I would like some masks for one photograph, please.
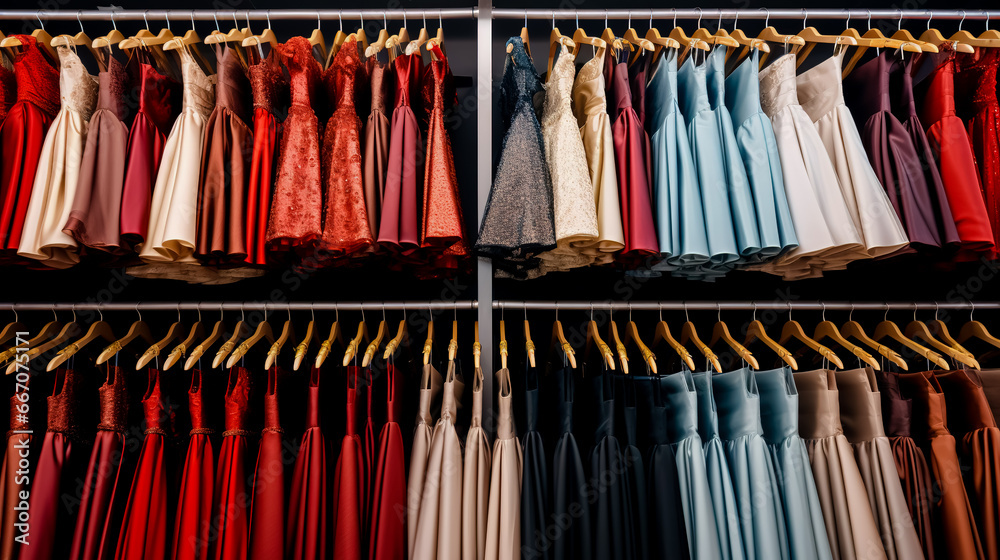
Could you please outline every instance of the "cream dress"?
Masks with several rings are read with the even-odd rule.
[[[54,268],[67,268],[79,262],[76,240],[62,231],[73,205],[90,118],[95,108],[99,86],[98,78],[88,73],[74,49],[60,45],[57,49],[60,62],[60,91],[61,107],[48,131],[43,144],[22,231],[18,252],[19,256],[34,259]]]

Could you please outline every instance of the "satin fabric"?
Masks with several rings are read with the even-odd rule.
[[[210,436],[214,431],[206,426],[204,410],[202,372],[194,368],[191,375],[191,384],[188,391],[188,407],[191,423],[191,428],[181,477],[170,557],[174,560],[201,560],[209,558],[210,546],[214,541],[213,518],[215,512],[216,464],[216,452]]]
[[[374,474],[378,442],[375,438],[376,427],[373,415],[373,403],[374,383],[371,369],[364,369],[361,388],[366,406],[366,415],[362,432],[363,447],[361,475],[363,479],[363,492],[361,500],[362,510],[362,547],[368,547],[368,532],[371,525],[371,520],[373,501]]]
[[[522,555],[546,560],[550,558],[551,544],[546,533],[550,514],[549,501],[549,482],[545,448],[539,424],[541,412],[540,404],[539,377],[538,370],[525,363],[525,372],[523,380],[520,384],[524,389],[523,403],[525,423],[521,438],[522,446],[522,470],[520,504],[521,509],[520,516]]]
[[[264,399],[264,423],[253,481],[249,526],[249,560],[268,560],[283,557],[285,543],[285,484],[282,436],[283,432],[280,421],[278,390],[279,372],[276,365],[268,370],[268,384]]]
[[[974,54],[962,57],[957,60],[958,72],[955,78],[957,97],[964,101],[960,110],[960,116],[965,122],[980,178],[983,197],[996,245],[1000,245],[1000,105],[997,98],[997,69],[1000,64],[1000,50],[978,48]],[[1000,553],[994,552],[994,558]]]
[[[442,383],[441,375],[432,364],[424,364],[421,376],[419,396],[419,406],[411,446],[408,474],[406,521],[409,557],[413,557],[416,550],[417,527],[421,512],[422,496],[427,471],[432,435],[432,405],[441,389]]]
[[[668,427],[669,411],[663,389],[663,376],[636,381],[635,394],[639,411],[637,428],[648,435],[648,445],[643,456],[645,468],[643,475],[646,487],[640,492],[632,491],[643,504],[649,516],[643,521],[646,532],[645,558],[688,558],[690,549],[685,528],[685,519],[682,495],[687,489],[681,489],[677,459],[673,446],[669,444]],[[705,557],[717,559],[717,555]],[[629,417],[626,413],[626,426]]]
[[[149,379],[147,390],[142,401],[146,426],[145,435],[124,514],[122,528],[114,557],[117,560],[153,560],[166,558],[168,553],[167,519],[168,485],[165,460],[165,440],[170,424],[168,412],[164,405],[158,371],[150,368],[148,372]],[[184,506],[179,503],[178,512]]]
[[[49,61],[37,45],[35,37],[28,35],[12,35],[22,43],[21,51],[13,56],[13,68],[17,84],[17,102],[10,108],[0,128],[0,144],[4,150],[4,157],[0,159],[0,258],[5,261],[13,260],[20,243],[21,235],[42,148],[47,131],[60,108],[58,102],[61,77],[58,69],[54,65],[59,61]]]
[[[1000,418],[1000,370],[992,369],[985,369],[980,371],[980,376],[985,394],[992,413],[994,418]]]
[[[474,372],[472,391],[472,406],[470,424],[465,443],[462,482],[462,560],[483,560],[485,556],[487,521],[489,506],[489,489],[491,466],[491,451],[488,437],[482,426],[482,395],[484,378],[481,369],[476,368]]]
[[[587,479],[581,454],[574,431],[574,405],[576,396],[574,370],[565,363],[562,368],[553,371],[549,377],[556,404],[556,412],[558,435],[553,447],[552,462],[551,507],[551,521],[559,520],[563,524],[569,525],[557,533],[551,543],[551,560],[591,560],[593,555],[590,543],[592,528],[589,509],[586,505],[588,488],[593,487]]]
[[[212,555],[217,560],[241,560],[247,557],[248,549],[249,517],[247,510],[249,491],[246,484],[248,479],[246,459],[248,448],[247,420],[251,381],[249,372],[245,368],[235,367],[230,370],[227,390],[225,396],[225,428],[220,446],[213,499],[215,511],[212,521],[213,534]]]
[[[841,397],[839,401],[844,434],[853,447],[859,470],[864,481],[872,511],[876,518],[887,558],[892,559],[922,558],[921,545],[913,525],[896,469],[891,448],[883,428],[880,397],[873,371],[866,368],[837,371],[835,375]]]
[[[363,499],[363,472],[364,464],[361,438],[357,428],[357,400],[359,389],[358,381],[359,368],[351,366],[346,369],[346,397],[345,406],[346,430],[341,443],[333,478],[332,524],[334,529],[333,536],[333,558],[348,560],[359,560],[367,555],[362,547]],[[325,530],[321,525],[317,530]]]
[[[365,122],[362,152],[364,190],[369,227],[375,239],[379,239],[379,225],[386,182],[391,124],[388,117],[387,102],[392,103],[393,66],[378,61],[376,57],[371,57],[366,62],[371,94],[371,111]]]
[[[760,401],[754,374],[749,368],[712,376],[713,395],[719,407],[719,433],[725,449],[727,462],[733,483],[745,550],[747,558],[790,558],[783,510],[779,499],[780,493],[773,462],[762,436]]]
[[[21,414],[19,405],[23,404],[15,394],[9,398],[10,430],[6,436],[3,463],[0,469],[0,504],[3,508],[0,512],[0,520],[12,529],[0,532],[0,557],[12,560],[16,558],[15,551],[20,550],[21,544],[14,545],[16,533],[14,524],[18,522],[18,512],[13,508],[18,507],[24,508],[25,504],[21,504],[20,493],[27,485],[27,480],[16,474],[22,459],[30,460],[30,451],[32,440],[31,427],[27,418]]]
[[[386,403],[386,421],[380,433],[377,463],[373,474],[374,484],[371,519],[369,527],[369,560],[404,560],[407,553],[407,517],[405,513],[407,493],[406,468],[403,436],[399,423],[402,408],[404,380],[403,372],[391,362],[386,367],[387,390]]]
[[[329,527],[330,490],[327,486],[327,445],[320,424],[320,370],[314,366],[310,371],[306,415],[306,429],[303,435],[294,467],[290,489],[287,520],[285,559],[308,560],[326,557],[328,553]]]
[[[62,46],[57,48],[60,60],[60,97],[62,105],[46,135],[41,151],[21,234],[18,256],[39,261],[44,265],[56,268],[66,268],[80,262],[76,240],[62,231],[74,203],[86,138],[98,91],[98,82],[85,68],[73,48]]]
[[[644,456],[639,447],[640,406],[635,380],[627,378],[618,378],[616,392],[621,398],[624,405],[619,408],[625,435],[622,447],[622,456],[628,481],[628,497],[629,509],[632,521],[632,535],[634,546],[634,557],[638,559],[655,558],[651,554],[651,540],[653,536],[650,532],[649,513],[649,486]],[[669,533],[676,532],[676,528],[665,530]],[[683,549],[682,543],[678,542],[679,547]]]
[[[698,401],[697,410],[698,431],[703,443],[707,476],[721,558],[727,560],[733,560],[744,558],[746,554],[746,546],[743,542],[740,523],[740,514],[736,500],[732,477],[727,462],[724,444],[720,438],[718,414],[712,388],[713,375],[709,372],[700,372],[692,375]]]
[[[120,247],[120,216],[125,169],[128,128],[125,123],[129,111],[124,98],[128,77],[122,64],[113,57],[108,57],[107,70],[99,73],[99,93],[95,110],[91,116],[79,171],[76,191],[67,219],[62,228],[63,233],[70,235],[79,246],[117,253]]]
[[[56,373],[55,387],[52,395],[47,397],[48,411],[48,424],[32,475],[28,511],[31,524],[28,534],[28,546],[21,545],[18,557],[23,560],[44,560],[65,556],[70,543],[59,535],[69,532],[68,525],[73,523],[69,518],[73,511],[63,506],[61,494],[69,489],[62,484],[71,480],[73,453],[73,441],[80,434],[75,415],[80,407],[79,400],[82,396],[81,377],[71,369],[59,369]]]
[[[462,522],[462,479],[459,475],[462,471],[462,450],[455,427],[458,405],[461,400],[464,384],[458,375],[455,361],[451,360],[443,383],[441,412],[433,431],[428,450],[427,465],[421,494],[420,513],[414,521],[417,527],[413,553],[409,556],[415,560],[456,559],[461,557],[462,547],[462,531],[458,529]]]
[[[497,371],[497,415],[496,424],[497,436],[493,446],[493,459],[490,483],[489,510],[487,517],[486,548],[485,560],[516,560],[521,558],[520,499],[521,490],[522,464],[521,446],[516,435],[512,411],[512,392],[509,370],[505,368]]]
[[[799,417],[800,433],[805,441],[815,480],[833,557],[843,559],[887,558],[869,501],[865,485],[851,447],[842,429],[839,406],[839,395],[835,374],[828,369],[794,373],[794,380],[799,393]]]

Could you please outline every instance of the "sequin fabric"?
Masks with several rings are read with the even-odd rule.
[[[124,375],[119,368],[109,368],[108,381],[98,388],[100,407],[100,421],[97,427],[98,430],[125,433],[128,427],[128,394]]]
[[[974,153],[981,183],[981,187],[996,245],[1000,248],[1000,108],[997,96],[997,73],[1000,62],[1000,49],[980,48],[976,53],[959,58],[958,63],[959,68],[955,78],[960,116],[965,122]],[[995,259],[1000,253],[995,246],[993,253]]]

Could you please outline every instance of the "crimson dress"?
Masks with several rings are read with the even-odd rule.
[[[213,556],[217,560],[242,560],[246,558],[249,527],[246,457],[247,453],[247,437],[250,433],[246,428],[250,390],[250,375],[243,366],[230,369],[228,389],[225,396],[225,429],[220,449],[215,488],[215,504],[216,512],[212,520],[214,537],[212,542]]]
[[[60,107],[59,82],[59,72],[45,56],[32,35],[12,35],[23,43],[21,51],[14,56],[14,72],[17,84],[17,101],[10,109],[0,128],[0,145],[4,153],[0,160],[0,262],[15,260],[40,154],[47,131]]]
[[[178,496],[173,538],[171,550],[173,560],[203,560],[208,558],[210,540],[214,534],[212,525],[215,454],[209,435],[213,432],[205,424],[202,390],[202,372],[194,368],[188,393],[188,404],[191,428]]]
[[[402,413],[402,391],[404,384],[403,373],[392,364],[387,364],[386,369],[387,388],[386,421],[380,433],[377,463],[374,472],[374,491],[369,529],[369,560],[402,560],[406,558],[407,548],[406,516],[398,513],[406,511],[406,464],[402,432],[398,420]]]
[[[327,486],[327,453],[326,442],[320,427],[320,369],[313,367],[310,373],[306,414],[306,429],[303,435],[292,478],[287,517],[287,524],[285,560],[310,560],[327,558],[329,490]]]
[[[375,429],[373,414],[373,377],[370,369],[364,369],[363,374],[363,391],[366,404],[366,417],[363,429],[363,462],[362,475],[363,481],[362,508],[363,512],[362,521],[364,530],[369,530],[373,500],[374,474],[378,443],[375,437]],[[362,544],[367,545],[367,534],[362,534]]]
[[[466,264],[469,250],[465,240],[464,224],[451,144],[445,121],[445,111],[451,109],[456,101],[453,79],[448,61],[440,47],[434,44],[431,48],[432,58],[424,72],[423,87],[424,104],[428,113],[428,123],[423,198],[423,211],[421,243],[422,259],[427,267],[423,276],[436,276],[450,272]]]
[[[129,132],[127,152],[127,161],[121,196],[120,231],[122,248],[136,253],[145,238],[149,225],[151,197],[167,135],[177,115],[180,104],[181,86],[175,80],[158,72],[141,49],[133,49],[139,61],[138,111]]]
[[[164,406],[158,371],[151,368],[148,373],[149,379],[147,390],[142,401],[146,426],[144,439],[123,519],[123,524],[115,555],[115,560],[163,560],[167,555],[167,506],[169,497],[167,490],[167,474],[165,470],[165,441],[170,425],[169,410]]]
[[[96,560],[109,557],[113,552],[120,528],[121,518],[120,506],[127,497],[126,481],[131,473],[128,468],[123,468],[123,458],[128,421],[128,398],[125,374],[117,367],[109,367],[106,383],[98,389],[100,401],[100,418],[83,488],[70,556],[71,560]]]
[[[333,556],[338,560],[360,560],[367,556],[362,548],[363,496],[363,476],[364,462],[361,438],[357,430],[357,408],[358,376],[360,368],[352,366],[346,369],[347,388],[346,407],[346,432],[342,441],[333,479],[333,517],[334,537]]]
[[[28,422],[28,418],[19,412],[19,407],[23,404],[15,394],[10,397],[10,429],[7,433],[3,464],[0,468],[0,502],[0,522],[4,523],[3,527],[12,528],[17,521],[18,512],[14,509],[20,501],[19,494],[26,486],[24,478],[16,474],[22,453],[28,453],[32,439],[31,428]],[[17,532],[13,530],[5,530],[0,533],[0,558],[9,559],[16,558],[15,551],[20,549],[21,545],[15,545],[14,539]],[[28,375],[27,371],[21,370],[19,374]]]
[[[966,125],[978,168],[982,191],[996,245],[1000,247],[1000,107],[997,96],[997,73],[1000,62],[1000,50],[993,48],[980,48],[973,54],[960,58],[958,62],[959,71],[956,77],[956,94],[962,102],[960,113]],[[993,257],[997,256],[996,248]]]
[[[80,405],[82,379],[72,370],[58,369],[53,395],[47,397],[48,407],[48,426],[37,461],[31,474],[29,507],[28,512],[30,521],[29,546],[21,546],[19,558],[23,560],[47,560],[64,556],[68,547],[67,539],[59,537],[69,532],[68,523],[73,524],[68,516],[69,512],[63,502],[63,492],[70,490],[62,485],[62,479],[71,480],[64,471],[69,467],[73,448],[73,440],[77,438],[79,430],[74,417]]]
[[[254,478],[250,520],[249,560],[270,560],[283,557],[284,549],[285,496],[284,491],[285,484],[282,439],[283,431],[280,424],[278,390],[278,374],[277,365],[268,370],[268,387],[264,399],[264,424]]]
[[[336,259],[356,256],[373,249],[374,239],[368,222],[363,180],[360,139],[361,123],[355,108],[356,84],[364,76],[356,41],[352,36],[343,43],[323,77],[324,82],[335,109],[326,124],[322,148],[323,177],[325,194],[323,231],[319,247],[326,252],[326,258]]]
[[[412,103],[419,102],[418,90],[422,71],[422,59],[419,53],[397,56],[393,63],[395,70],[395,97],[392,118],[385,187],[378,234],[379,245],[400,258],[410,260],[420,243],[419,215],[419,178],[423,176],[423,158],[419,156],[422,144],[420,127]]]
[[[4,66],[0,64],[0,124],[2,124],[9,111],[16,101],[17,97],[17,86],[14,72],[10,71]]]
[[[246,55],[258,61],[248,68],[254,104],[253,125],[253,139],[247,197],[246,228],[245,234],[247,253],[246,263],[259,267],[267,264],[265,243],[272,190],[276,172],[276,164],[281,126],[279,114],[284,112],[287,105],[288,85],[277,59],[278,53],[276,48],[271,50],[266,58],[260,60],[258,50],[249,48]]]
[[[289,73],[291,103],[281,136],[277,171],[265,243],[272,249],[294,250],[308,255],[321,235],[323,203],[319,142],[319,123],[312,104],[319,101],[319,90],[322,71],[312,52],[312,46],[305,37],[293,37],[277,48]]]

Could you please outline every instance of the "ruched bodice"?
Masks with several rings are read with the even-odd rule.
[[[125,100],[125,92],[127,76],[124,66],[114,57],[110,57],[107,66],[107,70],[99,74],[98,79],[100,95],[98,97],[96,109],[110,110],[119,120],[126,121],[129,110]]]
[[[575,82],[572,103],[580,127],[586,126],[587,120],[606,112],[607,103],[602,70],[604,55],[593,58],[584,63],[577,74]]]
[[[421,56],[417,54],[398,56],[394,61],[395,67],[395,79],[396,83],[394,108],[412,105],[413,92],[419,87],[419,79],[422,74],[421,70],[422,64]]]
[[[207,119],[215,104],[215,76],[207,76],[185,47],[181,51],[181,70],[183,83],[182,100],[182,111],[192,111]]]
[[[707,61],[700,64],[694,63],[693,56],[689,56],[682,64],[677,73],[677,78],[680,88],[680,107],[686,119],[690,122],[699,112],[710,110],[712,106],[709,100],[706,77],[707,67]]]
[[[216,86],[216,106],[227,108],[245,124],[250,122],[251,111],[247,94],[251,90],[244,68],[234,52],[234,49],[223,46],[216,49],[217,63]]]

